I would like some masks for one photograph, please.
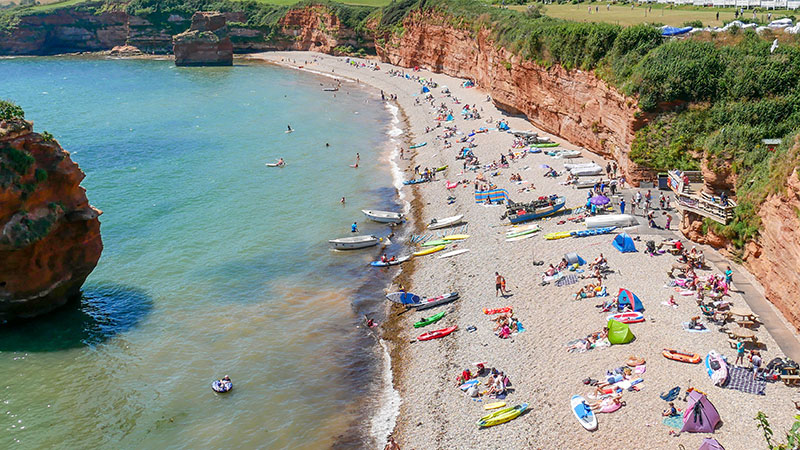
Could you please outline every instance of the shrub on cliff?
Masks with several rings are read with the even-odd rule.
[[[0,99],[0,120],[24,119],[24,110],[17,105],[11,102]]]

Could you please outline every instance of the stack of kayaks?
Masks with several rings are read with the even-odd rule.
[[[430,317],[422,319],[414,324],[414,327],[417,328],[423,327],[434,323],[438,321],[444,317],[446,313],[444,310]]]
[[[611,233],[613,231],[618,227],[613,226],[611,227],[607,227],[599,228],[584,230],[578,230],[570,232],[572,237],[583,237],[599,235]]]
[[[559,232],[555,232],[544,235],[544,238],[548,240],[554,240],[566,238],[571,237],[571,236],[574,231],[563,231]]]
[[[508,407],[496,410],[496,411],[480,418],[477,423],[478,427],[482,428],[489,427],[505,423],[516,418],[522,414],[528,407],[527,402],[513,407]]]
[[[533,236],[533,234],[541,230],[540,226],[536,224],[529,225],[517,228],[513,228],[507,231],[506,236],[506,242],[511,242],[525,239]]]

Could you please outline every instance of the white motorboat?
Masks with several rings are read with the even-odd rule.
[[[453,216],[445,218],[439,219],[434,218],[428,226],[429,229],[439,229],[444,228],[455,225],[462,222],[463,215],[456,215],[458,216]]]
[[[569,169],[570,173],[576,176],[594,176],[603,174],[603,169],[601,166],[594,164],[596,165],[580,167]]]
[[[608,214],[606,215],[599,215],[588,217],[587,216],[584,222],[587,229],[592,229],[610,227],[616,226],[620,228],[639,225],[638,221],[634,216],[626,214]]]
[[[564,151],[557,152],[557,154],[553,157],[560,159],[577,158],[582,156],[581,152],[576,150],[562,150]]]
[[[335,250],[351,250],[369,247],[377,245],[380,240],[379,238],[371,235],[358,235],[360,236],[355,236],[336,239],[328,240]]]
[[[367,218],[377,222],[386,223],[401,223],[403,220],[403,214],[394,212],[374,210],[361,210]]]

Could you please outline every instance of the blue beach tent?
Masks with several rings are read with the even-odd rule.
[[[613,246],[618,250],[623,253],[634,252],[638,252],[631,237],[626,233],[622,233],[617,235],[612,243]]]
[[[629,290],[622,288],[619,291],[617,302],[618,306],[618,310],[621,310],[628,306],[631,306],[633,311],[639,312],[644,310],[643,305],[639,298]]]

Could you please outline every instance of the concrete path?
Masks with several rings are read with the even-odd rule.
[[[743,273],[746,269],[730,261],[724,257],[716,250],[706,245],[693,244],[703,250],[707,262],[714,265],[718,271],[724,272],[729,264],[733,273],[733,290],[742,294],[751,311],[759,316],[762,325],[770,334],[774,338],[783,354],[795,361],[800,362],[800,342],[775,311],[770,303],[759,290],[755,288]],[[640,235],[654,235],[673,238],[686,239],[678,230],[651,229],[647,227],[646,220],[641,214],[636,214],[642,224],[635,229],[628,231],[631,236]],[[673,215],[673,228],[680,224],[680,212],[673,210],[669,212]],[[626,198],[630,198],[632,190],[625,189]],[[637,243],[637,247],[645,243]]]

